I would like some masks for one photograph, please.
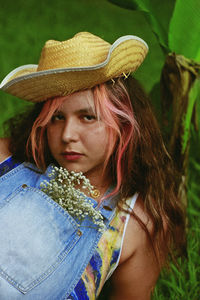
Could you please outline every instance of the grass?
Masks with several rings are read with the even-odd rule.
[[[172,272],[162,274],[158,282],[154,293],[153,300],[162,300],[166,299],[181,300],[200,300],[200,266],[199,262],[200,244],[200,224],[199,220],[194,220],[189,224],[188,239],[188,259],[180,264],[180,270],[175,265],[171,264]],[[189,217],[192,217],[192,214],[188,214]]]
[[[200,149],[200,139],[198,134],[197,134],[192,127],[191,134],[191,144],[189,166],[189,172],[188,176],[189,180],[188,185],[188,203],[187,210],[188,222],[187,245],[187,249],[188,259],[180,263],[180,267],[178,270],[175,265],[171,265],[172,269],[172,273],[166,273],[161,275],[156,287],[154,295],[152,300],[162,300],[166,299],[177,300],[200,300],[200,184],[199,186],[200,178],[200,162],[199,153],[195,150]]]

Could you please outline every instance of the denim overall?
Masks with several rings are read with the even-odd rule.
[[[74,219],[60,206],[39,189],[41,181],[49,179],[48,175],[51,170],[51,166],[43,173],[33,165],[29,163],[23,163],[18,166],[0,178],[0,300],[67,300],[70,294],[74,289],[94,252],[102,233],[98,231],[95,226],[89,218],[81,222],[81,224]],[[104,218],[104,222],[107,228],[115,213],[116,199],[104,201],[99,208]],[[97,202],[93,200],[93,205],[97,207]]]

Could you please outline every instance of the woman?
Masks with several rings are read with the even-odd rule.
[[[145,94],[135,79],[127,75],[137,69],[144,59],[148,49],[146,43],[138,37],[132,36],[121,37],[112,46],[100,38],[89,33],[79,33],[69,40],[63,42],[49,41],[44,45],[38,66],[26,65],[12,71],[1,83],[1,89],[11,94],[36,103],[30,111],[11,121],[9,125],[10,139],[1,139],[1,169],[3,174],[0,179],[1,197],[0,227],[1,231],[1,256],[0,298],[12,300],[25,299],[97,299],[105,282],[111,277],[112,286],[110,299],[135,299],[146,300],[150,298],[162,266],[166,265],[170,256],[174,257],[184,249],[184,218],[180,203],[177,199],[171,161],[165,148],[156,122]],[[85,192],[85,201],[101,213],[104,229],[100,230],[90,215],[81,219],[72,214],[75,210],[72,202],[72,210],[66,209],[61,203],[57,204],[57,197],[50,197],[41,191],[41,183],[49,182],[49,176],[52,170],[52,163],[69,171],[82,172],[90,181],[94,187],[93,191]],[[84,187],[79,186],[80,190],[84,192]]]

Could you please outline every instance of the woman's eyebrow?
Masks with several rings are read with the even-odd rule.
[[[77,109],[77,113],[95,113],[94,109],[91,107],[85,107],[87,108],[82,108],[78,110]]]
[[[78,109],[74,112],[77,114],[82,113],[89,113],[94,114],[95,112],[95,110],[91,107],[86,107],[84,108]],[[63,114],[66,112],[64,110],[60,109],[55,112],[56,114],[59,113]]]

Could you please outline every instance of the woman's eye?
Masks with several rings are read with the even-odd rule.
[[[64,116],[60,114],[55,114],[57,115],[53,115],[52,118],[52,122],[57,121],[64,120]]]
[[[88,122],[95,120],[96,120],[96,116],[94,115],[84,115],[82,118],[86,121],[90,121]]]

